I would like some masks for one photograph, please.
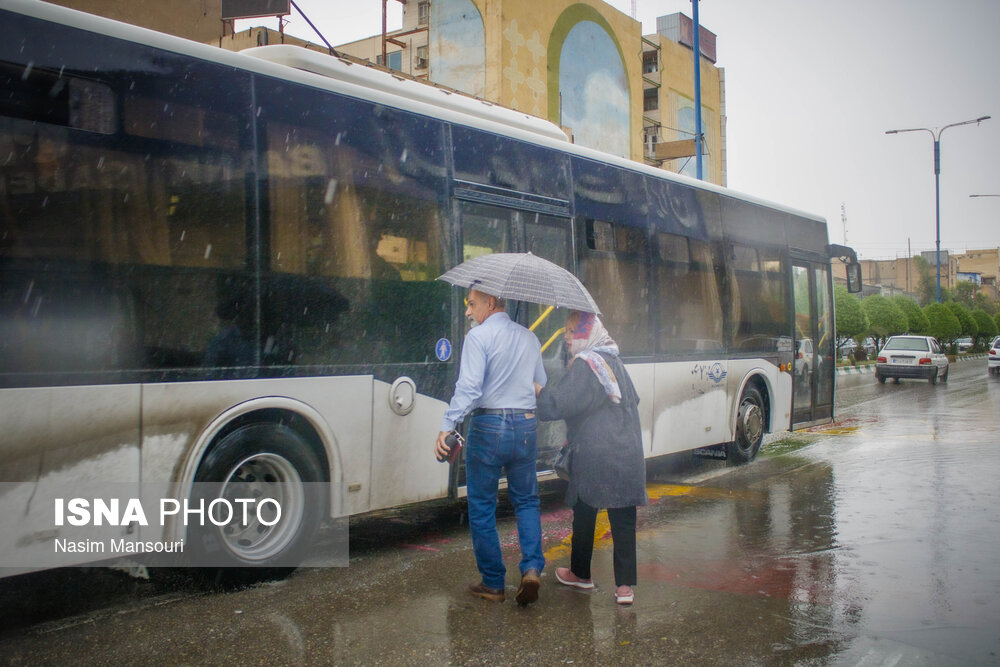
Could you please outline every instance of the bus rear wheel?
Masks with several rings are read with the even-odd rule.
[[[755,386],[747,386],[742,393],[737,414],[735,440],[727,445],[727,459],[731,464],[738,465],[748,463],[754,459],[762,443],[765,428],[766,418],[763,395]]]
[[[322,468],[316,455],[302,436],[287,426],[269,423],[255,423],[241,426],[227,435],[206,454],[197,471],[191,504],[197,506],[202,499],[206,508],[216,499],[226,499],[229,503],[218,503],[219,512],[206,513],[205,525],[189,526],[189,538],[194,566],[211,565],[200,573],[214,584],[241,584],[286,576],[298,566],[312,542],[321,522],[324,497]],[[230,517],[228,510],[231,506],[235,510]]]

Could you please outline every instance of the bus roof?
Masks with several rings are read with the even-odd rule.
[[[566,135],[551,122],[460,93],[411,80],[301,47],[286,45],[259,47],[236,52],[37,0],[0,0],[0,8],[105,35],[273,77],[292,81],[432,117],[443,121],[477,128],[595,160],[778,210],[825,224],[823,217],[628,159],[567,142]]]

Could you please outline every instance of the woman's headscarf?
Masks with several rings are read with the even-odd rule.
[[[600,356],[599,352],[619,356],[618,344],[612,339],[598,316],[592,313],[574,311],[567,317],[566,330],[569,335],[568,347],[574,361],[578,358],[583,359],[595,374],[612,402],[619,403],[622,396],[618,381],[608,363]]]

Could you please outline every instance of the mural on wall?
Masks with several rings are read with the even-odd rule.
[[[604,28],[592,21],[581,21],[570,29],[562,46],[559,62],[559,92],[561,96],[561,125],[572,129],[575,143],[625,157],[630,155],[629,130],[629,103],[628,84],[624,66],[616,46]]]
[[[430,17],[429,31],[433,37],[429,43],[429,79],[435,82],[478,97],[485,97],[486,66],[485,31],[482,17],[472,0],[435,0]]]
[[[546,85],[544,79],[546,69],[545,64],[546,48],[542,44],[537,30],[533,30],[528,36],[522,31],[514,18],[503,31],[503,37],[511,56],[503,69],[503,78],[511,93],[509,106],[535,116],[544,117]]]

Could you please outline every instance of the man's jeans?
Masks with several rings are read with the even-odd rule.
[[[528,418],[523,414],[509,415],[477,415],[471,419],[466,453],[467,487],[470,527],[477,564],[485,587],[504,590],[506,569],[504,565],[496,524],[498,484],[502,469],[506,468],[508,495],[515,511],[519,540],[522,556],[520,567],[521,574],[530,569],[542,571],[545,562],[541,546],[541,533],[536,465],[537,451],[537,421],[535,417]]]

